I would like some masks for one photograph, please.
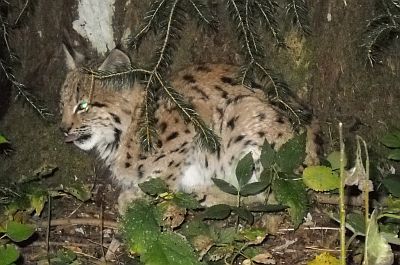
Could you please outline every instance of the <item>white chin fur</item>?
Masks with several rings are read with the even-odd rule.
[[[84,141],[74,141],[74,144],[79,148],[85,151],[88,151],[94,148],[98,142],[99,139],[96,138],[98,138],[97,135],[93,134],[92,135],[89,139],[88,139]]]
[[[114,131],[109,129],[105,129],[104,127],[100,129],[95,130],[97,129],[92,130],[92,133],[90,138],[84,141],[74,141],[74,144],[79,148],[85,151],[88,151],[93,149],[97,147],[99,150],[101,157],[104,158],[103,155],[104,150],[102,150],[103,148],[109,144],[114,142],[115,140]]]

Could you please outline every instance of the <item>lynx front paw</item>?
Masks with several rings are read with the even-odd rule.
[[[138,199],[144,196],[144,193],[137,187],[135,188],[128,189],[126,190],[122,190],[118,198],[118,210],[120,215],[123,215],[126,211],[128,208],[130,203],[136,199]]]

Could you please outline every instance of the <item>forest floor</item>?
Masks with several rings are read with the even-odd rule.
[[[80,264],[141,264],[138,257],[128,255],[123,243],[122,235],[118,230],[118,222],[120,218],[116,206],[116,199],[118,193],[106,179],[99,179],[94,187],[92,200],[88,202],[81,202],[70,196],[66,196],[53,200],[51,204],[51,219],[48,215],[49,211],[45,209],[41,218],[37,221],[40,227],[35,237],[22,248],[24,260],[23,264],[49,264],[42,260],[48,253],[53,254],[62,249],[68,249],[75,253]],[[256,215],[255,221],[252,227],[263,229],[269,233],[261,246],[270,255],[269,264],[306,264],[320,254],[326,251],[334,256],[339,256],[339,225],[324,213],[329,209],[333,209],[337,206],[314,203],[307,221],[295,230],[287,213],[283,212],[271,214]],[[351,247],[349,264],[360,264],[362,256],[361,252],[357,254],[354,247],[361,244],[356,238]],[[213,222],[220,222],[222,226],[232,225],[226,220]],[[212,264],[224,264],[222,263],[208,263]],[[232,264],[243,264],[240,262]]]

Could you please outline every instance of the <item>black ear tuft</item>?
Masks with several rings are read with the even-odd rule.
[[[112,72],[116,72],[128,69],[130,66],[131,68],[131,62],[127,54],[126,54],[122,51],[118,49],[113,49],[99,68],[100,71]]]

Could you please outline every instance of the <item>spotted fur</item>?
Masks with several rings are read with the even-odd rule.
[[[236,83],[234,76],[238,71],[236,66],[207,64],[189,67],[173,76],[171,82],[174,88],[185,96],[193,105],[204,121],[210,126],[221,139],[221,149],[214,153],[210,153],[198,147],[194,141],[195,133],[193,126],[184,122],[174,106],[161,99],[157,102],[156,125],[159,136],[158,148],[151,153],[142,152],[137,136],[138,125],[143,97],[143,87],[137,84],[128,89],[116,90],[95,80],[93,97],[87,109],[83,109],[82,102],[88,101],[91,78],[79,72],[72,56],[67,52],[67,63],[69,71],[61,91],[62,127],[65,132],[67,142],[72,142],[83,150],[95,150],[111,170],[114,180],[122,189],[119,200],[120,207],[123,208],[127,202],[141,195],[137,185],[151,177],[162,177],[171,189],[193,192],[201,197],[205,196],[205,204],[212,204],[226,202],[233,202],[231,197],[215,188],[211,178],[216,177],[237,185],[234,172],[237,162],[247,153],[251,151],[256,164],[256,171],[262,168],[259,164],[260,148],[266,138],[277,149],[295,135],[291,124],[276,108],[267,102],[260,90],[252,91]],[[119,50],[113,50],[99,69],[112,72],[124,65],[130,65],[129,57]],[[308,143],[308,156],[310,161],[316,159],[315,146]],[[252,181],[256,180],[259,172],[255,172]]]

